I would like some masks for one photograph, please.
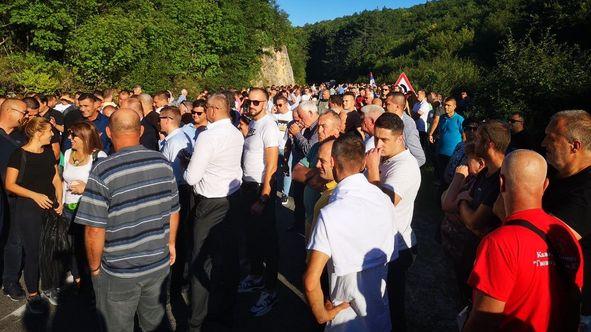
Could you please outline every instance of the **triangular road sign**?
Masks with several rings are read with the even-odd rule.
[[[414,92],[415,94],[415,91],[410,81],[404,72],[402,72],[398,78],[395,84],[395,86],[399,86],[405,94],[406,93],[410,91]]]

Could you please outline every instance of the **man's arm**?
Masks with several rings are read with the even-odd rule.
[[[85,228],[85,243],[89,267],[92,275],[98,275],[100,271],[101,260],[103,252],[105,239],[105,229],[86,225]]]
[[[506,303],[495,299],[476,289],[474,293],[474,304],[468,318],[463,330],[465,332],[470,332],[497,331],[499,328],[503,318],[503,311]]]
[[[384,193],[388,195],[395,206],[398,205],[402,198],[398,195],[392,190],[386,187],[381,183],[379,169],[380,160],[381,152],[381,148],[375,148],[366,153],[366,158],[367,178],[369,182],[379,187]]]
[[[269,196],[275,193],[271,193],[271,182],[273,181],[273,177],[277,170],[278,160],[278,156],[279,150],[277,146],[272,147],[268,147],[264,149],[264,158],[265,170],[263,175],[262,184],[261,196]]]
[[[434,140],[433,135],[438,126],[440,118],[440,116],[438,115],[434,115],[433,121],[431,127],[430,127],[428,132],[428,136],[430,143],[434,143]]]
[[[487,225],[482,225],[493,216],[492,209],[484,204],[480,204],[476,210],[473,210],[468,204],[467,200],[461,200],[461,197],[459,197],[460,201],[459,206],[459,212],[460,220],[465,224],[467,228],[478,234],[481,229]]]
[[[203,176],[211,158],[213,156],[216,143],[209,139],[206,133],[202,132],[197,139],[192,156],[185,172],[184,173],[184,178],[189,185],[193,186],[200,182]]]
[[[316,133],[309,139],[305,138],[302,133],[301,131],[295,135],[294,136],[294,141],[298,146],[305,156],[306,155],[307,155],[313,145],[318,141],[318,137]]]
[[[335,307],[328,301],[325,303],[320,281],[321,275],[326,264],[328,262],[329,256],[319,251],[311,250],[308,266],[303,278],[306,298],[308,303],[315,318],[320,325],[330,321],[341,311],[349,307],[349,302],[344,302]]]
[[[178,229],[180,217],[178,212],[174,212],[176,213],[171,214],[169,221],[169,243],[170,265],[174,264],[176,260],[176,237]]]

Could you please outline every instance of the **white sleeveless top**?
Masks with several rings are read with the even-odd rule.
[[[93,163],[91,158],[89,158],[88,162],[83,165],[77,166],[70,164],[70,157],[73,150],[69,149],[64,152],[64,167],[62,176],[63,178],[63,203],[65,204],[78,203],[82,195],[74,194],[68,189],[70,184],[74,181],[81,181],[86,183],[88,179]],[[100,151],[97,156],[97,158],[104,158],[108,156],[102,151]]]

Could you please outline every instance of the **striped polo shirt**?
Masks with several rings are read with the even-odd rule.
[[[171,214],[179,211],[177,184],[170,164],[161,153],[147,149],[142,146],[135,146],[122,149],[108,157],[98,161],[91,171],[83,196],[80,201],[75,221],[76,223],[105,229],[105,243],[101,264],[102,270],[111,275],[123,278],[131,278],[146,275],[169,266],[169,252],[168,248],[169,232],[169,221]]]

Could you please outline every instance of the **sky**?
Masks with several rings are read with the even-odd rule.
[[[417,4],[425,3],[425,0],[277,0],[279,7],[283,10],[288,13],[290,20],[294,26],[302,26],[308,23],[315,23],[320,21],[333,19],[338,17],[347,16],[365,10],[372,10],[385,8],[403,8],[410,7]]]

